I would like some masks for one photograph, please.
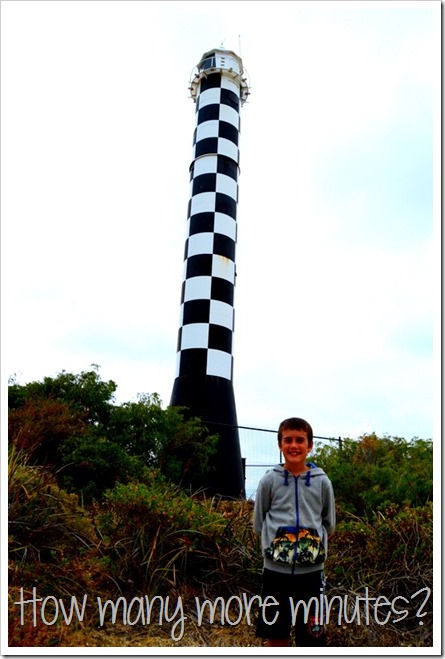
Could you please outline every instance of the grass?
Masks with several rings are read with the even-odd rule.
[[[9,540],[9,642],[12,647],[259,647],[263,644],[255,635],[255,626],[247,623],[244,615],[237,625],[220,624],[218,616],[211,624],[206,617],[200,626],[196,614],[195,597],[201,602],[246,593],[247,597],[260,592],[262,562],[259,542],[252,530],[252,501],[233,502],[188,495],[176,487],[160,481],[154,472],[145,481],[115,487],[102,503],[82,507],[75,495],[69,495],[59,487],[54,477],[42,468],[30,465],[22,453],[12,450],[10,455],[9,486],[10,529]],[[399,599],[399,608],[406,608],[407,616],[399,622],[381,625],[371,616],[369,624],[337,623],[334,614],[328,628],[328,645],[335,647],[430,647],[432,643],[432,612],[429,600],[421,626],[416,615],[422,599],[410,599],[410,594],[423,587],[432,587],[432,507],[426,505],[420,509],[395,508],[365,520],[340,512],[338,529],[332,538],[327,566],[328,597],[349,595],[348,618],[352,620],[354,596],[363,594],[367,587],[371,596],[404,597],[407,603]],[[157,613],[147,625],[141,620],[125,625],[119,615],[113,624],[108,617],[101,628],[99,622],[96,597],[115,600],[122,596],[129,603],[134,597],[169,598],[171,607],[181,598],[184,616],[184,633],[172,638],[172,626],[178,618],[158,624]],[[41,598],[50,597],[44,611],[48,619],[55,617],[51,597],[68,602],[71,596],[88,597],[84,620],[66,625],[60,612],[54,624],[46,626],[38,615],[35,627],[27,608],[24,626],[20,622],[20,588],[29,599],[33,586]],[[232,616],[238,612],[233,600]]]

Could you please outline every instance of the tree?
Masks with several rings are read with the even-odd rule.
[[[202,477],[207,475],[212,471],[211,458],[216,452],[217,436],[209,436],[200,419],[194,418],[185,419],[180,408],[173,407],[162,409],[158,394],[141,394],[137,402],[126,403],[113,409],[108,427],[108,438],[122,447],[130,454],[142,460],[146,466],[157,468],[170,481],[193,489],[202,481]]]
[[[63,371],[54,378],[45,377],[42,382],[32,382],[22,386],[13,381],[9,388],[9,414],[10,442],[20,449],[26,449],[34,463],[51,467],[53,472],[58,474],[59,483],[70,492],[77,491],[88,501],[101,498],[105,490],[112,488],[116,482],[126,483],[141,476],[146,468],[157,468],[166,479],[185,487],[195,489],[211,471],[210,459],[215,454],[217,438],[209,435],[199,418],[185,420],[179,408],[163,408],[157,393],[140,395],[138,401],[114,405],[116,385],[113,381],[103,382],[98,374],[98,367],[94,366],[92,370],[74,374]]]
[[[76,442],[83,436],[88,428],[83,419],[81,414],[71,409],[67,403],[49,398],[27,399],[23,397],[21,406],[9,411],[8,423],[9,427],[9,441],[16,449],[25,451],[30,461],[42,465],[50,465],[58,469],[63,463],[63,446],[65,441],[71,438],[76,438]]]
[[[85,422],[93,426],[109,422],[108,421],[114,400],[114,394],[117,388],[116,382],[110,380],[106,382],[101,380],[98,366],[93,364],[90,371],[83,371],[79,374],[73,374],[62,371],[55,377],[46,377],[41,381],[35,381],[24,385],[20,385],[13,381],[8,388],[8,409],[17,409],[23,406],[26,402],[47,399],[60,401],[69,405],[72,410],[82,415]]]

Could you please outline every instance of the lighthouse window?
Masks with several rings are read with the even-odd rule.
[[[205,59],[201,62],[200,67],[202,70],[206,70],[212,67],[215,67],[216,63],[215,62],[215,54],[211,54],[210,56]]]

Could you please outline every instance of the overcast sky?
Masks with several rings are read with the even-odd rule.
[[[239,424],[274,429],[285,416],[303,416],[312,423],[316,435],[353,437],[372,432],[409,438],[433,436],[433,394],[439,378],[432,356],[433,330],[438,317],[440,181],[440,2],[347,2],[119,2],[9,2],[1,4],[2,182],[2,382],[14,373],[21,384],[65,371],[78,373],[98,363],[102,378],[117,382],[117,403],[136,399],[138,392],[158,393],[167,406],[174,380],[195,107],[187,89],[191,73],[203,53],[222,44],[242,55],[252,93],[241,111],[241,162],[235,306],[234,385]]]

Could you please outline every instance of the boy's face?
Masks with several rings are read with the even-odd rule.
[[[284,467],[292,473],[297,474],[306,470],[307,455],[312,448],[309,444],[307,432],[303,430],[286,429],[282,431],[281,443],[279,441],[279,446],[284,458]]]

